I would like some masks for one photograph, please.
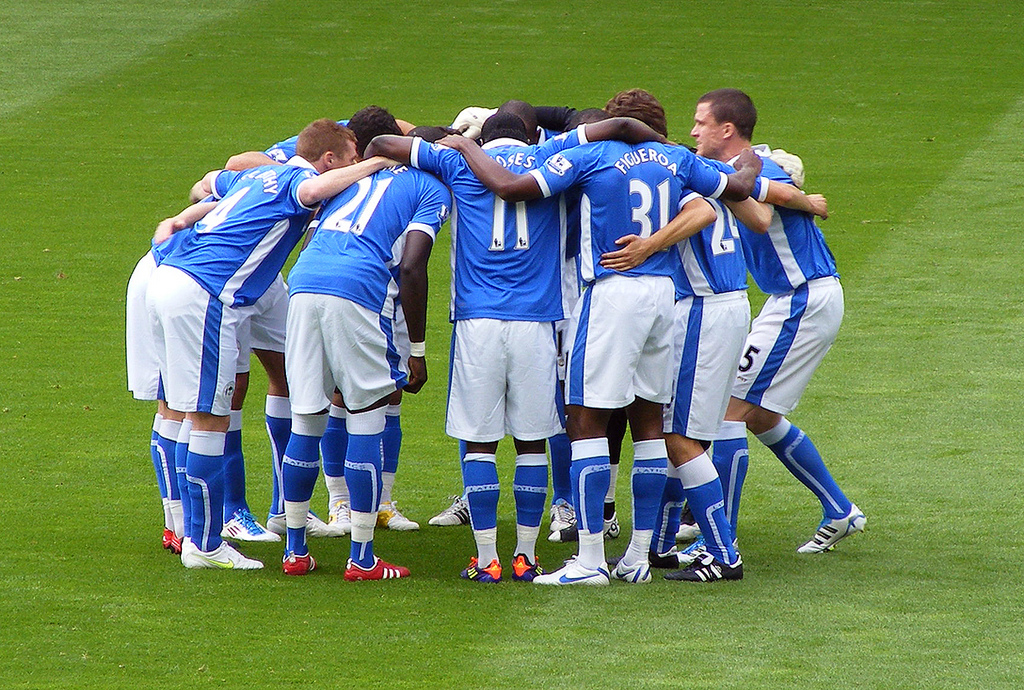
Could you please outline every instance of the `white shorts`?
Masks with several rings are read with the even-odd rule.
[[[562,430],[555,403],[557,385],[556,366],[557,356],[552,322],[509,321],[490,319],[469,319],[454,322],[446,428],[447,435],[464,441],[486,443],[501,440],[506,434],[523,441],[546,439]]]
[[[199,286],[190,276],[176,268],[162,265],[153,272],[146,294],[146,304],[152,320],[166,402],[171,409],[181,412],[204,412],[225,417],[230,414],[238,355],[236,327],[239,316],[239,310],[226,306]]]
[[[285,351],[285,338],[288,304],[288,288],[280,273],[268,289],[254,304],[236,309],[242,315],[237,328],[239,358],[236,373],[244,373],[250,371],[250,355],[253,350],[265,350],[282,353]]]
[[[151,318],[146,308],[146,291],[152,274],[157,267],[152,252],[148,252],[138,261],[127,284],[125,329],[126,343],[127,387],[135,399],[153,401],[161,398],[159,367],[160,361]]]
[[[588,286],[574,310],[566,382],[566,404],[605,409],[617,409],[629,405],[637,397],[657,403],[668,403],[671,398],[670,376],[672,353],[674,287],[671,278],[664,276],[633,276],[611,275]]]
[[[832,345],[837,335],[844,314],[843,293],[839,280],[833,276],[810,281],[789,293],[770,296],[753,322],[743,350],[732,395],[777,414],[786,414],[795,409],[814,372]]]
[[[300,414],[316,414],[328,408],[336,386],[341,392],[348,410],[362,410],[404,386],[408,379],[393,341],[392,320],[349,300],[334,296],[310,293],[297,293],[290,298],[288,310],[285,364],[292,412]]]
[[[727,408],[738,363],[750,325],[750,308],[745,289],[706,297],[691,297],[675,302],[675,330],[672,383],[674,399],[665,409],[664,431],[693,439],[710,441],[715,439]]]

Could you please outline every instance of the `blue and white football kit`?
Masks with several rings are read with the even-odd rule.
[[[740,229],[747,266],[757,285],[769,296],[758,316],[754,319],[743,350],[732,395],[781,416],[795,408],[813,373],[835,340],[843,315],[843,295],[833,255],[810,214],[775,206],[768,232],[762,235]],[[850,517],[857,510],[837,485],[810,439],[785,418],[775,427],[757,436],[821,502],[826,522]],[[714,445],[714,461],[725,489],[726,511],[735,532],[740,494],[748,463],[746,428],[742,422],[726,421]],[[792,184],[791,178],[769,158],[763,158],[762,178]],[[762,184],[761,200],[767,193],[768,184]]]
[[[566,381],[566,404],[595,408],[616,409],[631,404],[637,396],[656,404],[669,402],[674,264],[670,252],[659,252],[634,269],[621,273],[600,266],[601,255],[619,249],[614,241],[630,233],[645,237],[668,223],[680,207],[684,187],[716,199],[726,187],[726,175],[701,162],[688,149],[652,143],[632,146],[619,142],[602,142],[563,151],[531,173],[546,197],[576,186],[580,190],[581,234],[581,276],[586,286],[575,310]],[[611,480],[607,438],[573,440],[571,473],[580,540],[579,566],[607,583],[607,573],[604,569],[603,504]],[[664,490],[667,455],[664,440],[654,439],[635,442],[633,474],[634,530],[629,552],[639,549],[645,559],[652,538],[659,501]],[[570,584],[575,581],[569,572],[560,571],[534,581],[544,584]],[[633,581],[650,581],[649,574]]]
[[[345,474],[351,496],[352,562],[365,570],[375,565],[372,542],[380,494],[386,408],[365,409],[404,386],[408,378],[396,346],[393,332],[399,292],[399,271],[407,238],[414,231],[434,239],[450,213],[451,194],[435,177],[402,165],[374,173],[328,201],[321,208],[313,237],[289,274],[290,292],[286,349],[286,368],[292,402],[292,433],[284,458],[283,480],[288,536],[287,557],[308,555],[305,539],[306,514],[318,473],[320,440],[326,429],[328,417],[320,413],[327,409],[336,386],[348,405]]]
[[[455,205],[452,217],[452,287],[451,316],[453,327],[446,433],[464,442],[492,443],[509,434],[522,441],[544,440],[562,429],[555,405],[557,378],[557,356],[553,324],[566,316],[562,284],[562,263],[566,247],[566,210],[561,198],[509,204],[490,192],[476,177],[459,152],[415,138],[410,157],[412,165],[436,174],[452,189]],[[481,569],[497,560],[496,532],[499,485],[494,453],[467,453],[461,466]],[[534,563],[534,547],[544,509],[547,480],[546,459],[525,453],[517,457],[514,487],[517,509],[517,550]],[[556,151],[587,141],[582,130],[576,130],[534,147],[512,139],[496,139],[483,147],[500,164],[516,173],[530,172]],[[464,575],[472,578],[471,568]]]
[[[160,364],[159,349],[153,330],[153,322],[146,308],[146,293],[150,279],[158,264],[180,241],[184,234],[178,232],[162,244],[154,246],[139,260],[129,279],[126,294],[126,364],[128,389],[136,400],[155,401],[163,399],[159,368]],[[164,511],[165,548],[170,548],[168,530],[179,540],[183,535],[183,518],[175,466],[175,448],[181,425],[179,421],[164,418],[158,411],[154,418],[150,442],[150,450]]]
[[[220,416],[229,415],[238,358],[237,325],[242,307],[254,304],[276,280],[285,260],[300,238],[313,209],[301,205],[296,194],[299,184],[317,173],[306,165],[264,166],[241,172],[222,171],[214,180],[214,196],[220,200],[217,206],[184,237],[176,250],[154,271],[147,294],[147,306],[156,317],[156,333],[163,341],[161,368],[168,406],[180,412],[202,412]],[[225,433],[192,431],[188,443],[187,468],[192,520],[190,535],[199,551],[209,552],[219,548],[222,517]]]
[[[666,407],[665,432],[708,442],[714,439],[726,412],[736,368],[749,326],[750,314],[746,291],[746,269],[740,244],[739,223],[727,205],[718,200],[710,200],[718,216],[714,223],[675,247],[679,261],[676,274],[675,333],[673,364],[673,401]],[[670,464],[655,533],[654,551],[665,554],[674,546],[684,497],[688,502],[705,538],[708,551],[720,561],[732,565],[736,560],[731,531],[724,511],[723,491],[710,456],[706,451],[677,467]],[[724,172],[734,172],[731,168],[720,163],[708,161]]]

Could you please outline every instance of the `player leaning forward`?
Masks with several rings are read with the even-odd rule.
[[[318,473],[320,441],[328,425],[328,410],[335,387],[340,391],[348,410],[347,425],[348,438],[344,471],[351,499],[351,548],[345,580],[379,580],[409,576],[409,569],[386,563],[374,554],[373,539],[382,485],[387,400],[399,389],[416,394],[427,379],[424,346],[427,292],[427,264],[436,234],[448,217],[452,199],[448,190],[433,176],[401,165],[373,174],[323,204],[312,239],[289,274],[290,294],[286,343],[286,370],[292,401],[292,432],[283,461],[283,479],[288,541],[282,569],[288,575],[304,575],[316,566],[305,541],[306,516]],[[398,310],[403,310],[411,344],[407,366],[402,362],[395,343],[394,325]]]
[[[189,568],[261,569],[262,563],[244,556],[221,539],[226,433],[228,429],[238,347],[236,331],[240,308],[252,305],[271,285],[301,237],[317,204],[390,163],[382,158],[352,166],[357,159],[354,134],[326,118],[312,123],[300,133],[296,156],[285,165],[262,166],[245,171],[211,171],[193,189],[200,196],[211,194],[220,201],[182,242],[180,247],[154,271],[147,293],[147,308],[154,317],[154,331],[163,344],[160,366],[168,408],[185,413],[192,423],[186,465],[191,506],[191,539],[182,544],[182,563]],[[158,225],[154,241],[160,242],[197,219],[192,207]]]
[[[632,478],[634,529],[627,556],[643,562],[647,559],[657,511],[665,482],[667,452],[662,430],[662,405],[670,400],[674,285],[672,256],[661,251],[629,271],[619,272],[601,266],[601,255],[617,251],[616,240],[631,233],[645,237],[668,223],[689,189],[708,197],[746,198],[753,188],[759,163],[751,152],[735,165],[740,172],[728,176],[703,163],[684,147],[651,142],[633,146],[618,142],[602,142],[566,150],[527,175],[514,175],[471,146],[459,146],[481,180],[507,202],[554,195],[576,186],[581,193],[581,275],[586,287],[575,309],[566,379],[567,427],[572,449],[571,477],[579,530],[579,555],[556,572],[534,578],[536,584],[571,585],[607,585],[610,578],[604,555],[603,505],[610,477],[607,424],[611,411],[626,406],[635,446]],[[714,220],[714,213],[703,200],[694,199],[695,208],[684,209],[694,232]]]
[[[864,530],[866,517],[841,489],[808,436],[784,417],[795,409],[814,372],[831,347],[837,335],[844,311],[843,296],[835,260],[811,214],[776,205],[766,234],[740,230],[749,272],[769,298],[753,321],[720,435],[714,444],[714,461],[725,490],[726,511],[736,534],[740,493],[748,465],[747,431],[754,433],[819,500],[824,514],[816,533],[797,550],[802,553],[820,553],[831,549],[840,539]],[[749,96],[738,89],[721,89],[704,94],[697,103],[692,132],[700,155],[727,162],[749,146],[758,114]],[[763,199],[777,184],[794,181],[772,159],[765,159],[762,175],[772,181],[761,186]]]

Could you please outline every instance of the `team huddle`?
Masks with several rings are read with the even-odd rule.
[[[821,553],[865,526],[866,517],[842,492],[807,435],[786,419],[836,337],[844,310],[836,264],[813,217],[828,215],[824,197],[803,194],[800,159],[751,142],[757,112],[748,96],[735,88],[715,90],[699,98],[692,129],[696,150],[669,142],[664,110],[653,94],[636,88],[616,94],[602,109],[548,108],[511,100],[497,109],[466,108],[449,127],[414,127],[373,105],[343,121],[321,119],[269,149],[239,154],[195,184],[191,206],[159,224],[151,248],[129,280],[127,307],[128,387],[136,398],[159,402],[150,445],[165,515],[163,543],[188,568],[263,568],[227,541],[284,541],[283,573],[303,576],[316,568],[306,537],[352,535],[346,581],[409,577],[409,569],[383,561],[374,551],[374,529],[417,529],[391,498],[401,445],[401,396],[426,384],[427,266],[435,238],[447,221],[451,234],[451,351],[445,431],[459,443],[464,492],[432,524],[471,524],[477,552],[460,576],[473,582],[499,583],[497,445],[507,435],[513,436],[516,538],[510,578],[544,585],[607,585],[612,579],[650,583],[652,568],[667,568],[666,579],[699,582],[741,579],[736,523],[751,430],[820,501],[824,517],[801,553]],[[266,417],[273,458],[273,498],[265,528],[246,504],[240,420],[252,353],[268,372]],[[619,535],[613,494],[626,422],[633,442],[631,539],[621,557],[606,558],[605,540]],[[542,570],[535,551],[546,511],[551,514],[550,541],[578,541],[578,552],[552,573]],[[321,465],[330,499],[326,523],[309,509]],[[748,272],[769,298],[752,322],[746,293]],[[303,237],[306,241],[285,282],[280,270]],[[683,536],[698,537],[684,550],[675,545]]]

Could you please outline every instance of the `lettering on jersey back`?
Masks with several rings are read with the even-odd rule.
[[[625,175],[629,169],[637,165],[650,162],[656,163],[668,169],[673,175],[677,174],[678,165],[663,153],[653,148],[644,148],[628,151],[614,163],[614,167]]]
[[[515,166],[529,169],[533,169],[536,164],[536,157],[530,153],[520,151],[510,154],[503,154],[495,155],[495,158],[503,167],[508,168]]]
[[[243,178],[255,179],[260,180],[263,185],[263,193],[276,195],[279,191],[277,173],[273,170],[268,169],[258,173],[248,173]]]

